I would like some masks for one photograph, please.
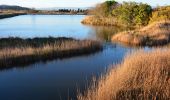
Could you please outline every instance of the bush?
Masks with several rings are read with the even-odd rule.
[[[116,8],[114,9],[113,9],[112,13],[115,18],[117,18],[117,19],[120,23],[124,23],[124,24],[132,26],[132,25],[139,26],[147,25],[148,24],[150,15],[151,15],[152,9],[150,5],[141,3],[131,2],[123,2],[123,4],[122,4]]]
[[[98,16],[103,17],[107,17],[111,15],[112,13],[111,14],[113,7],[117,4],[118,4],[116,1],[112,0],[108,1],[104,1],[106,2],[99,4],[92,10],[92,14]]]
[[[167,6],[163,7],[159,7],[153,10],[155,11],[152,12],[152,16],[150,20],[150,23],[157,21],[166,20],[170,20],[170,6]]]

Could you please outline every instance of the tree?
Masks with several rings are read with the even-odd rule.
[[[120,23],[125,24],[129,26],[130,24],[130,26],[134,25],[139,26],[146,25],[149,21],[149,20],[152,10],[151,6],[147,5],[147,4],[132,2],[123,2],[123,4],[119,5],[117,8],[113,9],[112,13],[113,17],[115,17],[119,22]]]
[[[114,6],[119,3],[117,3],[117,2],[113,0],[111,0],[107,1],[103,2],[105,3],[99,4],[92,10],[92,14],[96,15],[97,16],[103,17],[107,17],[112,14],[112,10],[113,6]]]
[[[138,7],[135,13],[136,13],[135,18],[135,23],[139,26],[143,25],[147,25],[149,21],[150,15],[151,17],[152,10],[151,6],[148,6],[150,5],[140,3],[138,6]]]

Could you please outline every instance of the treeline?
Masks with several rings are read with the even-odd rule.
[[[80,9],[59,9],[56,11],[61,12],[78,12],[76,13],[86,12],[88,10],[86,9],[82,9],[78,8]]]
[[[103,3],[99,4],[93,9],[91,9],[90,14],[94,15],[95,18],[92,19],[99,19],[106,18],[111,19],[112,22],[109,23],[113,23],[110,25],[117,24],[129,26],[144,26],[148,24],[148,23],[152,23],[152,22],[161,20],[170,19],[170,6],[160,7],[154,8],[154,9],[149,5],[145,3],[129,2],[127,2],[119,3],[114,0],[109,0],[111,1],[106,1]],[[108,21],[107,23],[109,24]]]
[[[61,9],[49,10],[40,10],[33,8],[29,8],[17,6],[0,5],[0,13],[5,15],[9,13],[11,14],[15,13],[19,13],[34,14],[79,14],[83,15],[81,14],[86,15],[88,13],[88,9],[83,9],[79,8],[75,9],[65,8]]]
[[[29,11],[29,13],[38,14],[87,14],[88,13],[88,9],[82,9],[78,8],[80,9],[65,9],[51,10],[39,10],[33,9]]]

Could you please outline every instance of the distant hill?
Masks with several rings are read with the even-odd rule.
[[[30,10],[30,9],[25,7],[15,6],[4,5],[0,5],[0,10]]]

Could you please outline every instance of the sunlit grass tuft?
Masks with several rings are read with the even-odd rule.
[[[118,22],[114,19],[116,18],[110,17],[103,17],[91,16],[87,16],[80,22],[83,24],[93,25],[106,26],[119,26]]]
[[[138,29],[131,31],[127,31],[118,33],[112,36],[112,41],[120,42],[128,44],[137,45],[151,45],[149,46],[158,45],[162,45],[166,44],[170,42],[170,21],[164,20],[166,21],[161,21],[153,23],[147,26],[140,29]]]
[[[145,52],[147,51],[139,51],[125,57],[124,61],[120,64],[113,68],[105,75],[101,76],[100,80],[96,82],[94,82],[92,86],[86,90],[83,94],[79,93],[78,96],[78,100],[169,100],[170,94],[170,49],[166,48],[168,49],[160,49],[153,51]]]
[[[0,39],[0,66],[3,67],[11,66],[19,64],[30,63],[32,62],[46,59],[59,58],[67,57],[72,56],[84,54],[86,54],[98,51],[102,49],[102,45],[99,42],[91,40],[77,40],[69,38],[38,38],[30,39],[12,38],[3,38],[5,39]]]

